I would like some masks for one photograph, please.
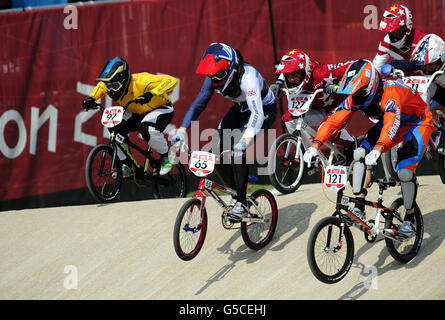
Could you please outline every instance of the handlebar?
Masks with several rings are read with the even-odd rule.
[[[105,107],[104,107],[99,103],[95,103],[95,106],[93,108],[89,109],[90,110],[95,110],[100,109],[102,111],[106,110],[105,109]],[[124,111],[127,109],[130,104],[136,102],[136,99],[130,101],[123,107]],[[88,110],[84,110],[87,111],[88,111]]]
[[[427,87],[438,77],[444,74],[445,72],[444,70],[438,70],[430,76],[428,75],[423,76],[428,79],[427,82]],[[392,74],[390,74],[390,76],[394,76],[400,78],[404,78],[405,76],[404,72],[402,70],[398,69],[394,69]]]
[[[193,152],[188,144],[184,142],[179,142],[176,144],[171,146],[173,149],[174,147],[175,153],[179,150],[179,152],[185,152],[187,148],[187,153],[189,157],[192,153]],[[221,156],[226,153],[230,153],[233,151],[229,150],[224,150],[220,153],[220,157]]]

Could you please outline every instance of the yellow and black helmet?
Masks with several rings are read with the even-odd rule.
[[[114,57],[116,58],[110,60],[105,64],[96,81],[100,81],[104,82],[107,88],[108,95],[113,99],[117,100],[121,98],[127,90],[129,85],[130,79],[130,70],[127,62],[119,57]]]

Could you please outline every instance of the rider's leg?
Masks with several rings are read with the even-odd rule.
[[[417,181],[415,173],[409,168],[402,168],[396,172],[400,180],[401,184],[401,190],[405,208],[408,214],[414,213],[414,203],[416,198],[417,192]]]
[[[120,124],[113,128],[108,129],[110,133],[113,131],[122,135],[127,136],[131,132],[137,130],[139,123],[141,119],[141,115],[131,113],[127,109],[123,116],[123,120]],[[132,162],[123,151],[119,148],[117,148],[117,155],[122,165],[122,173],[125,178],[129,177],[133,174],[132,167]],[[128,144],[124,143],[125,147],[128,148]]]
[[[398,151],[398,161],[396,169],[399,178],[401,182],[401,188],[404,201],[404,205],[408,215],[414,212],[414,205],[417,193],[417,182],[415,172],[418,165],[427,147],[429,138],[433,130],[430,126],[424,123],[419,124],[421,125],[411,126],[407,131],[404,127],[399,130],[404,133],[403,138],[403,145]]]
[[[397,233],[399,236],[408,237],[412,235],[414,231],[413,225],[414,221],[414,216],[415,204],[417,193],[417,187],[415,171],[425,151],[428,144],[428,141],[433,130],[432,121],[428,117],[418,125],[413,125],[406,130],[406,127],[398,129],[403,135],[403,145],[398,151],[398,163],[396,168],[397,174],[401,182],[401,188],[404,205],[406,212],[403,224],[398,228]]]
[[[293,118],[293,117],[288,110],[282,117],[282,119],[286,127],[286,129],[288,133],[292,133],[295,131],[297,123],[297,120]]]
[[[162,159],[162,163],[160,171],[160,175],[166,174],[170,171],[172,167],[172,163],[168,160],[168,154],[169,148],[167,140],[166,140],[163,132],[167,126],[171,121],[173,117],[173,107],[166,105],[167,106],[162,106],[146,114],[139,125],[138,129],[143,138],[147,141],[148,145],[157,151],[160,155]]]
[[[154,149],[162,156],[166,156],[168,153],[168,144],[163,132],[167,126],[172,120],[174,111],[172,106],[166,105],[156,108],[155,110],[151,111],[145,115],[139,125],[138,129],[143,138],[147,141],[148,145]]]
[[[372,170],[368,170],[365,165],[364,161],[366,154],[372,150],[380,135],[382,124],[377,122],[367,133],[366,139],[361,142],[361,147],[354,151],[354,159],[355,161],[353,165],[353,192],[357,197],[365,199],[367,194],[367,189],[370,185],[372,174]],[[364,210],[364,205],[356,204],[355,207],[363,212]]]
[[[232,133],[233,129],[239,128],[243,123],[239,121],[243,114],[239,112],[240,106],[236,104],[231,107],[224,117],[219,123],[215,133],[212,138],[212,146],[210,152],[214,153],[219,159],[219,163],[215,167],[215,174],[224,185],[235,190],[237,189],[233,169],[231,162],[231,156],[226,153],[220,155],[224,151],[230,151],[233,145],[234,137]],[[238,135],[241,133],[238,129]]]

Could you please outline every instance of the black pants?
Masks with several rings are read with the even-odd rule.
[[[218,136],[212,142],[212,152],[218,156],[222,151],[228,150],[232,150],[234,145],[239,141],[247,126],[251,114],[251,110],[242,111],[248,107],[239,104],[235,104],[230,109],[219,124],[217,130]],[[220,159],[220,163],[215,167],[215,172],[227,187],[237,190],[238,195],[236,200],[246,205],[247,186],[248,182],[249,166],[246,162],[246,155],[244,154],[241,161],[238,159],[231,159],[232,164],[225,164],[224,158],[227,156],[223,155]],[[269,129],[273,124],[276,118],[276,104],[274,103],[269,105],[263,106],[263,110],[265,118],[262,127],[263,130]],[[255,137],[251,144],[255,141],[257,137]],[[235,131],[236,128],[240,131]],[[232,134],[235,132],[239,134]]]
[[[130,132],[138,131],[147,142],[150,145],[162,156],[166,156],[168,151],[168,145],[162,133],[173,118],[173,108],[169,105],[162,106],[143,114],[131,113],[130,117],[120,123],[120,124],[113,128],[109,129],[110,132],[113,131],[127,136]],[[119,158],[123,163],[131,164],[131,162],[127,159],[125,155],[118,152]],[[121,159],[124,155],[125,159]],[[160,149],[161,146],[163,150]]]

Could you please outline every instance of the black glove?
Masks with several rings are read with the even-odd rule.
[[[150,92],[147,92],[135,99],[135,103],[138,103],[142,105],[148,103],[149,103],[153,96],[154,95]]]
[[[87,97],[82,103],[82,107],[87,111],[94,108],[96,105],[95,99],[92,97]]]
[[[327,94],[331,94],[336,93],[339,87],[338,85],[337,85],[330,84],[326,86],[323,90],[323,92]]]
[[[279,98],[283,96],[284,94],[281,89],[282,86],[281,83],[274,83],[270,85],[270,88],[276,98]]]

